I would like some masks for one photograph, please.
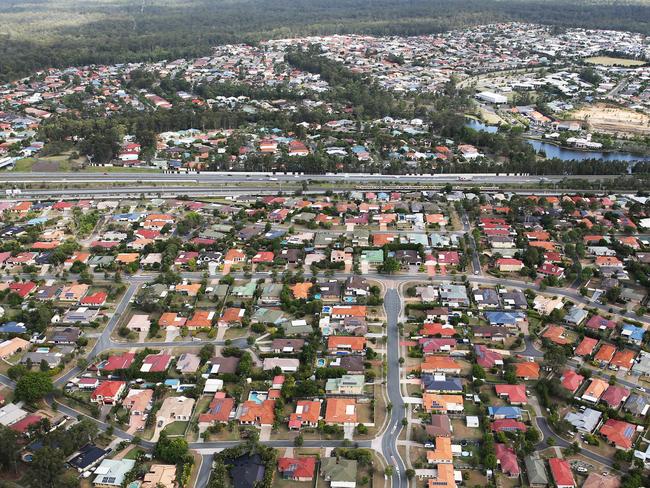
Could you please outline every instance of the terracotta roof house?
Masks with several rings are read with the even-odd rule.
[[[600,363],[602,367],[603,366],[608,364],[612,359],[616,351],[615,346],[606,343],[602,344],[600,348],[594,357],[595,361]]]
[[[9,290],[17,294],[23,299],[37,289],[37,284],[30,281],[26,282],[13,282],[9,284]]]
[[[491,430],[494,432],[507,432],[520,431],[524,432],[527,430],[526,425],[522,422],[512,419],[499,419],[491,422]]]
[[[218,321],[218,327],[227,327],[234,324],[240,324],[245,314],[245,309],[239,308],[228,307],[222,312],[222,316]]]
[[[533,361],[527,361],[520,363],[515,363],[515,372],[516,376],[525,380],[534,380],[539,379],[540,373],[540,364]]]
[[[316,427],[320,418],[321,405],[321,401],[313,400],[299,400],[296,404],[296,410],[290,416],[288,425],[289,429],[299,429],[303,426]]]
[[[484,368],[491,368],[497,366],[502,367],[504,363],[503,360],[503,356],[497,352],[489,349],[483,345],[474,345],[475,354],[476,358],[479,365]]]
[[[522,384],[515,385],[503,384],[495,385],[495,390],[497,395],[502,398],[506,398],[510,404],[517,405],[522,405],[527,403],[526,385]]]
[[[563,387],[573,393],[575,393],[582,384],[584,380],[584,377],[573,370],[566,370],[560,379]]]
[[[122,381],[114,381],[111,380],[102,382],[91,394],[90,401],[93,402],[107,404],[113,404],[117,402],[124,391],[126,387],[126,382]]]
[[[547,339],[556,344],[561,345],[565,345],[570,343],[566,336],[566,332],[565,328],[560,326],[551,325],[543,332],[542,337]]]
[[[495,453],[497,460],[502,472],[508,477],[518,477],[520,474],[520,469],[518,464],[517,457],[513,449],[504,444],[497,443],[494,445],[495,449]]]
[[[122,406],[126,409],[130,411],[131,415],[142,415],[148,411],[152,400],[154,391],[151,389],[131,389],[122,402]]]
[[[176,465],[152,464],[149,469],[149,472],[144,475],[143,482],[140,486],[140,488],[176,488]]]
[[[324,420],[328,424],[357,425],[357,414],[356,407],[357,403],[355,399],[345,398],[327,398],[326,409]]]
[[[198,423],[211,423],[215,422],[224,423],[228,422],[234,415],[234,410],[235,400],[232,398],[226,397],[224,392],[216,392],[208,407],[208,411],[199,415]]]
[[[593,403],[597,403],[600,399],[605,391],[609,388],[608,382],[598,378],[592,378],[587,388],[584,392],[581,398],[586,401]]]
[[[428,464],[453,464],[453,458],[452,447],[451,443],[452,441],[450,437],[440,437],[435,439],[435,449],[426,451]]]
[[[617,448],[627,450],[631,448],[633,444],[633,440],[636,430],[636,426],[627,422],[612,419],[608,419],[600,428],[599,433],[606,438],[609,443],[614,445]]]
[[[585,336],[581,342],[576,348],[574,352],[575,356],[584,356],[588,355],[593,354],[598,343],[598,339],[593,338]]]
[[[365,337],[343,336],[329,336],[327,348],[330,353],[340,354],[351,353],[351,352],[362,353],[365,351],[366,341]]]
[[[464,401],[462,395],[451,395],[428,393],[423,393],[423,406],[426,412],[437,412],[441,413],[456,412],[460,412],[464,411]]]
[[[164,372],[168,369],[173,358],[173,356],[166,354],[162,353],[160,354],[151,354],[146,356],[143,361],[142,365],[140,369],[141,372],[149,373]]]
[[[425,356],[423,363],[419,366],[423,373],[446,373],[459,375],[461,372],[461,367],[459,363],[450,357],[442,356]]]
[[[192,317],[188,319],[185,323],[185,327],[191,330],[204,329],[211,328],[213,320],[215,316],[215,311],[207,310],[196,310]]]
[[[557,488],[573,488],[577,486],[574,480],[570,465],[566,460],[557,458],[550,458],[549,463],[550,471]]]
[[[128,369],[133,363],[135,359],[135,353],[126,352],[119,355],[113,355],[108,358],[106,362],[102,367],[101,370],[107,372],[116,371],[124,369]]]
[[[610,407],[614,409],[618,409],[624,401],[626,401],[629,396],[630,392],[629,390],[621,386],[614,385],[610,385],[600,398],[600,401],[607,403]]]
[[[80,301],[80,306],[93,307],[102,307],[106,303],[108,296],[105,292],[100,291],[84,296]]]
[[[184,284],[179,284],[175,286],[175,291],[182,295],[186,295],[192,297],[196,297],[199,292],[201,288],[201,283],[182,283]]]
[[[187,320],[186,318],[180,316],[175,312],[164,312],[160,317],[158,323],[160,327],[180,327],[184,326]]]
[[[316,463],[316,458],[312,456],[304,456],[295,458],[282,457],[278,459],[278,470],[282,475],[283,478],[301,482],[312,481],[314,475]]]
[[[601,315],[593,315],[587,322],[585,326],[592,329],[601,330],[609,329],[613,330],[616,326],[616,322],[613,321],[600,316]]]
[[[632,368],[636,354],[634,351],[628,349],[624,349],[616,352],[614,356],[610,362],[610,367],[619,370],[629,370]]]
[[[429,322],[425,322],[419,332],[422,335],[430,337],[443,337],[450,338],[454,336],[457,332],[455,328],[450,324],[433,323]]]
[[[238,413],[238,419],[240,424],[264,426],[268,426],[273,425],[275,418],[275,400],[265,400],[260,403],[250,400],[246,400],[240,407]]]

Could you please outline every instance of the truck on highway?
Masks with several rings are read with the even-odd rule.
[[[473,176],[469,175],[462,175],[458,177],[458,181],[469,181],[473,180]]]

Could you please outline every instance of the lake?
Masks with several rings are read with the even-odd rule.
[[[597,159],[605,161],[625,161],[629,162],[642,161],[650,161],[650,157],[637,155],[626,152],[612,152],[590,151],[583,151],[563,148],[559,146],[538,140],[530,139],[525,140],[537,151],[543,150],[547,158],[555,158],[566,161],[571,160],[578,160]]]
[[[606,161],[625,161],[629,162],[644,161],[650,161],[650,156],[641,156],[626,152],[579,151],[581,150],[563,148],[554,144],[549,143],[534,139],[526,139],[527,143],[533,146],[536,151],[544,151],[547,158],[555,158],[566,161],[573,160],[577,160],[598,159]],[[493,133],[498,132],[498,126],[489,125],[475,119],[467,118],[466,126],[475,130],[484,132]]]

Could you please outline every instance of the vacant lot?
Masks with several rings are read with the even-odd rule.
[[[623,58],[618,58],[606,56],[596,56],[594,57],[585,58],[584,61],[590,64],[594,64],[608,66],[623,66],[627,67],[634,66],[640,66],[645,64],[645,62],[640,60],[627,59]]]
[[[650,134],[650,118],[648,115],[631,110],[603,104],[596,104],[583,107],[574,111],[569,114],[569,118],[586,122],[590,129],[600,131],[628,135],[637,134],[646,135]]]

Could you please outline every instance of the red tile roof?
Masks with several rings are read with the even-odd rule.
[[[585,337],[575,350],[573,354],[580,356],[588,355],[593,353],[598,342],[598,340],[593,338]]]
[[[316,457],[306,456],[305,457],[291,458],[283,457],[278,459],[278,469],[286,478],[293,479],[312,479],[314,474],[316,463]]]
[[[509,476],[519,476],[520,472],[520,469],[517,461],[517,457],[513,449],[504,444],[498,443],[494,445],[496,457],[499,461],[501,468],[501,470]]]
[[[495,391],[498,396],[507,396],[510,403],[527,403],[526,388],[525,384],[512,385],[500,384],[495,386]]]
[[[552,475],[556,485],[559,486],[576,486],[571,470],[569,463],[565,460],[556,458],[549,459],[549,464]]]
[[[599,430],[600,434],[607,438],[608,441],[621,448],[626,449],[630,449],[632,446],[633,437],[636,430],[634,425],[626,422],[612,419],[608,419]]]
[[[105,371],[114,371],[129,368],[134,361],[135,357],[135,353],[126,352],[122,354],[110,356],[102,369]]]
[[[561,382],[562,386],[573,393],[578,389],[584,380],[584,377],[572,370],[566,370],[561,378]]]

